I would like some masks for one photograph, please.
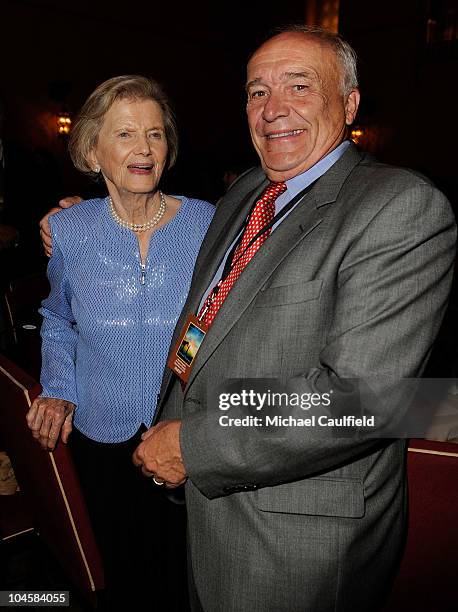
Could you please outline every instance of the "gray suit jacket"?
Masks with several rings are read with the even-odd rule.
[[[343,378],[381,376],[379,394],[390,396],[389,381],[421,375],[439,327],[450,288],[455,250],[455,222],[447,199],[425,179],[410,171],[379,164],[352,146],[315,185],[255,255],[224,302],[199,351],[185,393],[170,372],[164,375],[159,419],[182,418],[181,447],[189,478],[186,487],[191,567],[198,595],[206,612],[280,612],[334,610],[375,610],[392,576],[402,545],[406,513],[405,442],[396,440],[365,440],[352,437],[316,439],[301,427],[291,427],[285,435],[273,436],[252,427],[219,427],[220,412],[217,406],[208,404],[208,391],[228,378],[292,378],[300,392],[340,391]],[[267,182],[260,168],[244,175],[222,200],[200,251],[188,299],[175,334],[189,312],[196,312],[202,296],[252,204]],[[399,407],[387,401],[384,409],[389,419]]]

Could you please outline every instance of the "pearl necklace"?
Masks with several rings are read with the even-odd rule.
[[[117,223],[123,227],[131,230],[135,232],[143,232],[148,230],[152,228],[159,223],[164,214],[166,210],[166,203],[164,195],[161,190],[159,191],[160,199],[160,205],[158,210],[154,217],[148,221],[142,224],[137,224],[128,222],[122,219],[117,213],[112,200],[109,195],[109,201],[110,211],[113,218]]]

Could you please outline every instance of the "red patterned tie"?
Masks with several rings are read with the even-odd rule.
[[[286,185],[283,181],[276,183],[270,183],[256,203],[250,215],[241,240],[236,249],[233,256],[231,269],[227,277],[217,285],[217,291],[213,290],[205,302],[199,314],[205,313],[201,320],[208,326],[211,325],[217,313],[237,279],[252,258],[271,233],[271,227],[262,233],[254,242],[250,243],[274,218],[276,198],[286,190]]]

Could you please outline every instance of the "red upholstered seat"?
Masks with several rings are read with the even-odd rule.
[[[458,444],[414,439],[409,443],[408,462],[409,494],[409,525],[406,549],[388,606],[384,609],[388,612],[407,611],[436,611],[445,612],[457,609],[456,585],[458,578]]]
[[[20,369],[0,354],[0,423],[3,443],[12,463],[18,483],[31,505],[33,525],[54,555],[75,587],[90,605],[95,606],[97,599],[96,592],[104,587],[103,569],[100,554],[96,544],[85,504],[69,450],[63,443],[59,443],[53,453],[44,451],[33,438],[25,420],[25,416],[32,401],[40,391],[40,386]]]

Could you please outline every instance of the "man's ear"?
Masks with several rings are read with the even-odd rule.
[[[359,105],[360,99],[360,94],[358,89],[353,89],[349,94],[346,101],[345,108],[345,117],[347,125],[351,125],[355,119]]]

